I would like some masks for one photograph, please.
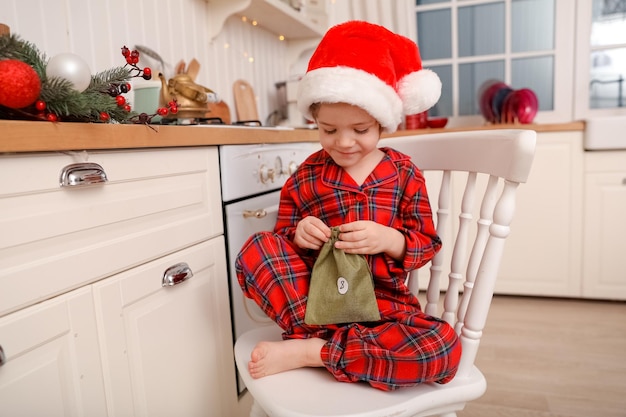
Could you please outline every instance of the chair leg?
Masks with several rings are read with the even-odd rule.
[[[263,410],[257,402],[257,401],[253,399],[253,401],[250,412],[250,417],[268,417],[264,410]]]

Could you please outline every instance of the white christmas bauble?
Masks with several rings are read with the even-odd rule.
[[[74,89],[79,92],[83,91],[89,86],[91,79],[91,72],[89,67],[85,61],[78,55],[71,53],[62,53],[50,58],[46,67],[46,74],[48,78],[56,77],[65,79],[71,82]]]

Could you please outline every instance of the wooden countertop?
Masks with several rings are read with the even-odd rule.
[[[120,149],[189,146],[199,146],[235,144],[305,142],[318,140],[317,130],[313,129],[261,128],[234,126],[173,126],[120,124],[76,123],[60,122],[56,123],[44,122],[0,120],[0,153],[109,149]],[[494,125],[438,129],[403,130],[383,137],[432,133],[448,131],[513,128],[533,129],[539,132],[548,131],[575,131],[584,130],[584,122],[574,122],[562,124]]]

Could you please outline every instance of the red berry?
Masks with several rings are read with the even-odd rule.
[[[122,54],[123,56],[127,57],[129,56],[131,52],[130,53],[130,49],[125,46],[121,48]]]
[[[127,104],[124,105],[124,110],[128,112],[132,111],[131,110],[131,106]]]
[[[46,117],[48,121],[53,122],[59,121],[57,115],[53,113],[48,113]]]
[[[131,83],[126,83],[126,88],[127,92],[131,90]]]
[[[126,62],[130,65],[134,64],[133,63],[133,61],[132,57],[128,56],[126,58]]]
[[[115,97],[116,102],[118,106],[122,106],[126,103],[126,99],[123,96],[119,95]]]
[[[47,108],[46,103],[42,100],[37,100],[35,104],[36,109],[41,112]]]
[[[105,121],[105,122],[110,120],[110,116],[109,114],[105,112],[101,112],[100,115],[100,120]]]
[[[152,72],[151,68],[147,67],[145,67],[143,71],[144,75],[152,76]]]
[[[176,114],[178,111],[178,107],[176,106],[172,106],[173,107],[170,107],[169,111],[171,112],[169,113]]]

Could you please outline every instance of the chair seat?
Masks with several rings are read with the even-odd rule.
[[[370,417],[391,416],[424,416],[457,411],[463,409],[465,403],[480,397],[486,391],[486,382],[482,373],[474,366],[468,377],[455,379],[447,384],[423,384],[413,387],[400,389],[390,392],[385,392],[374,388],[365,383],[344,383],[336,381],[325,368],[303,368],[285,372],[255,380],[249,374],[247,368],[239,370],[243,380],[255,400],[269,416],[286,416],[293,417],[316,416]],[[250,331],[239,337],[235,346],[235,357],[238,364],[247,364],[253,349],[259,341],[275,341],[282,340],[281,329],[276,326],[267,326]],[[357,397],[359,401],[349,400]]]

